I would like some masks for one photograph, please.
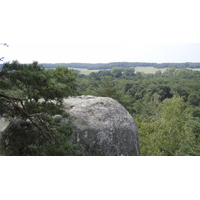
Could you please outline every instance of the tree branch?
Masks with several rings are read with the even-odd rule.
[[[8,103],[11,103],[13,107],[19,111],[30,120],[32,124],[33,124],[42,132],[46,139],[50,140],[48,141],[50,142],[55,139],[53,135],[49,132],[51,131],[46,124],[40,117],[39,115],[36,115],[37,117],[43,125],[46,130],[43,129],[39,124],[34,121],[34,117],[32,120],[33,115],[30,115],[27,110],[24,104],[22,99],[13,97],[10,97],[2,93],[0,93],[0,97],[1,97],[5,98]],[[14,102],[13,101],[13,100],[18,101],[20,101],[22,108],[17,104]],[[15,109],[11,109],[9,106],[5,106],[8,108],[13,111]],[[3,99],[1,98],[0,100],[2,101]],[[49,137],[47,136],[48,134],[49,136]]]

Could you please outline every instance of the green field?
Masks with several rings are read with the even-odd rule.
[[[80,73],[85,75],[89,75],[91,72],[95,72],[95,73],[101,70],[91,70],[83,69],[79,69]]]
[[[87,68],[69,68],[72,69],[80,71],[80,74],[88,75],[92,72],[96,72],[95,73],[101,70],[87,70]]]
[[[163,71],[162,72],[166,70],[166,68],[160,69],[159,69],[152,67],[136,67],[135,70],[135,72],[139,72],[150,73],[154,73],[159,70]],[[80,72],[80,74],[88,75],[92,72],[96,72],[95,73],[101,70],[88,70],[85,68],[74,68],[75,70],[79,70]]]
[[[165,68],[159,69],[152,67],[136,67],[135,70],[135,72],[139,72],[150,73],[154,73],[159,70],[161,70],[163,72],[167,69]]]

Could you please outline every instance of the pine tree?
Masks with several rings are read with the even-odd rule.
[[[72,70],[70,70],[66,67],[57,67],[53,69],[46,70],[36,62],[29,65],[21,64],[14,60],[12,63],[5,63],[0,74],[0,115],[4,115],[6,117],[16,117],[30,122],[40,134],[40,144],[33,144],[28,147],[30,155],[79,155],[80,147],[72,144],[67,140],[72,133],[72,129],[70,123],[62,125],[61,119],[68,117],[67,113],[63,111],[63,98],[65,98],[76,93],[75,77],[76,73]],[[8,156],[9,152],[7,152]]]

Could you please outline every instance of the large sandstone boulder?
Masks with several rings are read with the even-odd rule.
[[[114,155],[139,155],[139,143],[138,130],[135,122],[133,118],[125,108],[115,100],[108,97],[82,96],[76,97],[70,97],[64,100],[64,104],[66,111],[70,114],[72,121],[72,125],[74,129],[74,132],[71,139],[72,143],[77,143],[82,145],[85,151],[89,153],[89,155],[99,155],[103,156]]]
[[[99,156],[115,156],[122,155],[126,156],[130,155],[139,155],[139,142],[138,131],[137,127],[133,118],[123,106],[116,101],[110,98],[106,97],[84,96],[79,96],[77,97],[70,97],[64,100],[64,108],[70,115],[72,121],[72,125],[74,132],[71,137],[70,141],[76,144],[81,144],[83,148],[83,151],[88,153],[88,155]],[[26,148],[22,148],[23,144],[31,144],[32,142],[37,140],[37,136],[32,131],[30,124],[21,120],[14,120],[2,133],[2,140],[5,146],[5,140],[12,142],[12,145],[16,145],[21,144],[20,149],[23,149],[23,153],[26,154]],[[63,119],[61,123],[66,123],[68,119]],[[30,138],[28,137],[31,132]]]

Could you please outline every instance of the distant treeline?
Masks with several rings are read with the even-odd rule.
[[[156,64],[152,66],[159,69],[162,68],[171,68],[175,67],[177,69],[190,68],[194,69],[195,68],[200,68],[200,63],[197,63],[188,62],[184,63],[166,63]]]
[[[200,63],[194,63],[190,62],[182,63],[159,63],[161,64],[156,63],[138,62],[113,62],[109,63],[99,63],[95,64],[87,63],[38,63],[41,65],[45,68],[54,68],[58,66],[66,66],[69,68],[85,68],[89,70],[97,70],[106,69],[110,69],[114,67],[130,68],[141,67],[150,67],[148,66],[154,67],[159,69],[164,68],[171,68],[175,67],[177,69],[188,68],[192,68],[192,69],[196,68],[200,68]],[[2,68],[3,64],[0,64],[0,69]]]
[[[89,70],[96,70],[107,69],[111,69],[114,67],[130,68],[141,67],[154,67],[159,69],[162,68],[171,68],[175,67],[176,69],[189,68],[200,68],[200,63],[194,63],[190,62],[182,63],[159,63],[161,64],[156,63],[138,62],[113,62],[109,63],[99,63],[95,64],[87,63],[57,63],[53,64],[45,63],[41,63],[42,66],[46,68],[54,68],[58,66],[66,66],[69,68],[85,68]]]
[[[153,63],[135,62],[112,62],[110,63],[99,63],[95,64],[87,63],[57,63],[53,64],[49,63],[41,63],[39,64],[44,66],[42,67],[49,68],[54,68],[58,66],[67,66],[69,68],[85,68],[89,70],[91,70],[98,69],[96,70],[103,69],[110,69],[114,67],[130,68],[134,67],[134,68],[138,66],[144,66],[142,67],[149,66],[153,66],[157,63]]]

